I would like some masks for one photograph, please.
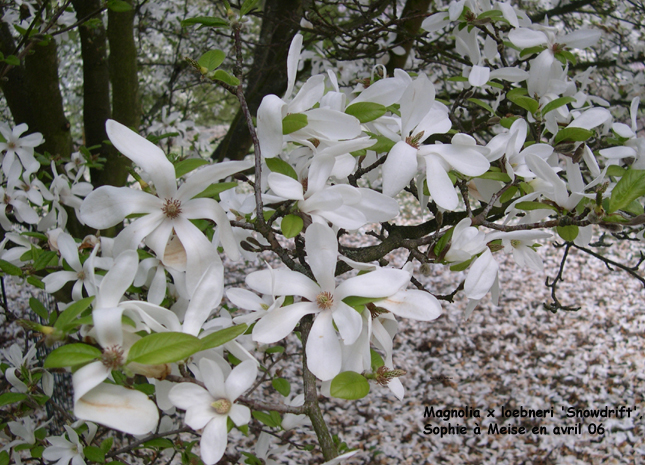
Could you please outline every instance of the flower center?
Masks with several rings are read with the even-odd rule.
[[[181,207],[181,201],[174,199],[165,199],[164,205],[162,207],[162,211],[168,218],[173,219],[177,218],[182,212]]]
[[[377,369],[376,376],[375,375],[376,380],[380,385],[384,386],[388,385],[391,379],[405,375],[407,372],[401,369],[391,369],[385,366],[382,366]]]
[[[16,147],[16,143],[12,141],[10,141],[9,143],[8,141],[7,148],[10,149],[15,149]]]
[[[414,148],[418,149],[419,147],[420,141],[424,135],[424,131],[421,131],[421,132],[414,136],[410,136],[406,137],[405,141],[406,143]]]
[[[218,414],[223,414],[221,415],[227,414],[230,410],[232,406],[231,402],[227,399],[223,398],[220,398],[212,403],[211,405],[215,410]]]
[[[519,240],[511,240],[511,243],[512,247],[517,248],[520,246],[521,246],[522,242]]]
[[[316,302],[317,304],[320,309],[325,310],[330,309],[333,305],[333,295],[329,292],[325,291],[320,293],[316,296]]]
[[[112,370],[119,368],[123,365],[123,351],[122,347],[116,345],[114,346],[108,347],[103,350],[102,358],[101,360],[104,366]]]
[[[77,275],[78,280],[82,280],[81,281],[85,280],[85,274],[84,270],[82,270],[78,272]]]

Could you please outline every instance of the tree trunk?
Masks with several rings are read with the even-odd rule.
[[[246,100],[252,115],[256,116],[258,108],[264,96],[271,94],[282,96],[287,87],[287,72],[286,65],[289,46],[299,26],[299,21],[302,16],[303,0],[267,0],[265,4],[261,31],[258,43],[255,48],[253,64],[247,76],[245,90]],[[239,110],[232,122],[228,132],[211,157],[219,161],[227,158],[234,160],[240,160],[249,153],[252,142],[245,118]]]
[[[401,23],[397,28],[397,35],[394,43],[400,46],[405,50],[404,54],[399,55],[389,52],[389,60],[386,67],[388,75],[392,75],[395,69],[399,68],[404,69],[414,42],[415,37],[418,33],[422,23],[430,5],[430,0],[407,0],[401,16],[403,18],[410,18]]]

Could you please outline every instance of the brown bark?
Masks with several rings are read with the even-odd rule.
[[[389,60],[386,66],[388,75],[392,75],[395,69],[399,68],[403,69],[405,66],[416,37],[430,5],[430,0],[407,0],[401,18],[410,18],[401,23],[397,28],[397,36],[394,43],[400,46],[405,50],[404,54],[399,55],[389,52]]]
[[[281,96],[286,91],[287,83],[287,74],[286,63],[290,43],[298,29],[299,21],[302,16],[303,0],[267,0],[264,9],[262,25],[259,40],[254,52],[254,58],[252,66],[247,76],[245,91],[246,98],[251,115],[255,116],[262,99],[265,95],[274,94]],[[213,159],[220,160],[226,158],[237,160],[248,154],[253,143],[243,114],[239,110],[232,122],[228,132],[213,154]]]

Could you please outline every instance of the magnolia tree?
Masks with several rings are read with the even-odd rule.
[[[38,153],[44,138],[24,125],[2,125],[1,270],[57,296],[59,304],[51,313],[35,298],[29,302],[40,319],[21,323],[41,338],[27,347],[13,346],[3,352],[4,391],[0,399],[9,408],[0,463],[32,457],[61,465],[116,460],[147,462],[180,454],[183,462],[276,463],[292,448],[320,451],[326,464],[336,464],[356,453],[358,445],[339,444],[326,424],[318,401],[320,395],[350,400],[364,398],[374,386],[387,387],[398,400],[405,396],[405,377],[393,348],[398,318],[432,322],[456,296],[468,299],[464,321],[490,292],[494,303],[502,291],[498,278],[499,256],[510,253],[519,268],[544,269],[537,247],[549,242],[565,250],[551,287],[550,311],[576,310],[560,302],[557,291],[570,248],[585,252],[645,282],[635,266],[620,263],[597,253],[599,227],[624,240],[643,241],[645,181],[645,138],[638,136],[639,96],[627,96],[630,118],[591,91],[592,68],[576,73],[576,62],[602,39],[603,31],[590,25],[569,31],[537,21],[510,3],[460,0],[435,13],[420,12],[420,41],[445,40],[455,60],[451,68],[429,67],[414,72],[377,65],[352,85],[320,55],[316,60],[319,70],[299,85],[297,75],[309,53],[304,47],[315,25],[305,17],[286,56],[286,93],[263,97],[254,118],[244,93],[244,35],[257,1],[247,0],[224,17],[202,16],[184,19],[184,27],[212,28],[230,35],[229,70],[222,66],[227,54],[217,48],[186,60],[205,86],[218,86],[236,98],[252,141],[252,153],[243,159],[213,163],[204,158],[171,156],[138,131],[109,118],[104,124],[110,146],[133,163],[127,185],[93,187],[90,172],[101,162],[83,150],[61,157]],[[453,293],[438,296],[414,276],[432,273],[436,266],[454,271]],[[51,399],[55,373],[72,373],[73,411],[67,411]],[[228,435],[234,428],[257,439],[256,449],[227,455]],[[40,408],[49,402],[67,422],[58,435],[48,435]],[[415,203],[431,219],[396,224],[404,203]],[[255,263],[243,284],[225,286],[230,270],[242,261]],[[386,254],[403,248],[409,257],[402,268],[387,265]],[[295,427],[314,432],[317,441],[289,442],[288,436]],[[370,234],[370,246],[348,246],[346,236]],[[35,360],[36,345],[55,346],[45,360]],[[113,0],[112,9],[127,9],[127,4]],[[286,370],[295,360],[301,370]]]

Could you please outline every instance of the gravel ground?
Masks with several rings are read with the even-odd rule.
[[[645,319],[642,284],[621,271],[610,272],[599,260],[572,250],[558,295],[563,303],[581,306],[580,311],[551,313],[541,305],[548,300],[550,291],[544,287],[545,276],[555,276],[563,250],[544,247],[540,250],[546,264],[544,274],[518,268],[509,257],[499,254],[502,295],[496,308],[485,298],[467,322],[462,320],[465,298],[444,306],[444,314],[433,323],[400,320],[400,331],[395,340],[395,363],[409,373],[401,379],[407,393],[401,403],[387,389],[374,384],[368,397],[360,401],[322,400],[331,430],[351,448],[359,448],[360,452],[345,463],[352,464],[619,464],[645,464],[643,401],[645,386]],[[617,408],[621,406],[632,408],[629,418],[564,418],[563,408],[588,409]],[[455,285],[455,274],[437,265],[427,277],[420,278],[427,288],[438,294],[449,293]],[[25,311],[30,293],[10,281],[6,286],[11,308],[18,313]],[[502,418],[502,409],[554,409],[553,418]],[[470,409],[479,411],[479,417],[444,419],[438,416],[424,417],[425,408],[431,409]],[[644,245],[638,243],[624,243],[616,247],[616,258],[632,262]],[[0,347],[21,336],[21,331],[1,318]],[[436,427],[465,426],[465,434],[424,434],[425,424],[432,430]],[[239,433],[231,432],[229,451],[253,449]],[[319,457],[293,452],[287,464],[321,463]],[[505,434],[493,430],[497,427],[528,427],[526,434]],[[292,440],[301,442],[309,440],[306,427],[293,433]],[[390,257],[393,264],[402,265],[404,258],[400,253]],[[556,427],[579,427],[566,434],[557,434]],[[299,372],[295,363],[283,376]],[[602,423],[605,434],[592,433]],[[533,426],[546,428],[537,434],[532,433]],[[495,409],[494,417],[487,417],[488,409]],[[477,426],[481,427],[481,434],[474,434]]]

